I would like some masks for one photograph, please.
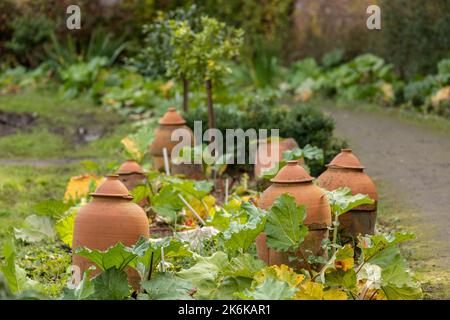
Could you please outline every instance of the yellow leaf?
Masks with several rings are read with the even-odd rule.
[[[328,290],[323,293],[323,300],[348,300],[348,296],[347,295],[344,291],[334,288]]]
[[[450,86],[446,86],[437,91],[431,98],[431,102],[433,106],[434,107],[438,107],[440,103],[447,100],[450,101]]]
[[[264,269],[257,273],[254,278],[257,283],[262,283],[268,278],[274,278],[278,280],[283,281],[290,285],[292,287],[297,287],[304,279],[304,275],[298,274],[291,268],[286,265],[276,266],[271,266]]]
[[[341,269],[345,272],[353,268],[354,266],[354,259],[352,258],[346,258],[344,259],[335,261],[335,268],[337,269]]]
[[[341,269],[345,272],[353,268],[354,266],[354,251],[352,247],[348,244],[344,246],[345,247],[339,249],[336,254],[336,258],[334,264],[335,268],[337,269]]]
[[[73,199],[78,199],[87,196],[90,190],[91,185],[93,182],[96,188],[103,180],[103,177],[98,177],[94,174],[85,174],[78,176],[71,177],[71,178],[66,188],[64,199],[67,201]]]
[[[134,141],[128,137],[126,137],[122,139],[121,142],[127,152],[133,157],[138,160],[143,158],[143,155],[139,150]]]
[[[294,298],[294,300],[323,300],[324,294],[323,289],[323,285],[319,283],[311,282],[307,282],[307,283],[301,286],[300,285],[300,289],[297,293]]]
[[[192,207],[200,216],[203,219],[207,218],[208,216],[212,214],[214,210],[214,206],[216,202],[216,198],[211,195],[207,195],[203,198],[203,202],[193,197],[187,200]],[[191,211],[187,207],[185,208],[186,212],[186,216],[188,219],[197,220],[197,219]]]
[[[169,92],[174,86],[174,81],[172,80],[170,80],[165,83],[161,85],[160,86],[159,88],[162,92],[165,97],[167,97]]]

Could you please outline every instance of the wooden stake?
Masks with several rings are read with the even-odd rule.
[[[200,222],[203,225],[207,224],[205,222],[200,216],[192,207],[184,198],[181,194],[178,194],[179,197],[182,201],[196,217]]]
[[[167,148],[163,148],[163,153],[164,163],[166,175],[170,176],[170,172],[169,161],[168,155]]]

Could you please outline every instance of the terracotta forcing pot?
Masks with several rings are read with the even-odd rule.
[[[266,239],[264,234],[259,235],[256,240],[256,244],[258,256],[269,265],[275,265],[286,264],[294,267],[305,268],[306,264],[302,262],[290,262],[288,258],[296,254],[301,259],[303,255],[306,258],[311,255],[326,257],[327,253],[321,246],[322,240],[328,238],[328,227],[331,226],[331,213],[329,203],[323,191],[312,183],[313,179],[296,161],[289,161],[271,181],[272,185],[263,192],[258,203],[259,207],[263,209],[268,209],[281,194],[288,193],[294,197],[298,205],[305,205],[307,216],[304,222],[308,227],[309,231],[298,252],[292,253],[286,253],[278,252],[267,247],[266,243]]]
[[[370,198],[375,200],[374,205],[366,205],[360,206],[351,211],[340,216],[339,219],[340,224],[339,228],[343,233],[344,236],[348,236],[355,237],[360,234],[374,234],[377,212],[377,205],[378,197],[375,185],[369,176],[364,171],[364,167],[356,156],[353,154],[351,149],[342,149],[340,153],[327,165],[327,170],[318,177],[318,185],[327,190],[334,190],[340,187],[348,187],[352,190],[352,194],[367,194]]]
[[[119,168],[117,171],[117,175],[119,176],[119,180],[125,185],[130,192],[139,185],[145,184],[146,180],[145,172],[141,166],[136,161],[132,160],[126,160]],[[142,199],[138,204],[142,207],[146,206],[148,203],[148,199]]]
[[[185,125],[186,121],[182,117],[176,110],[175,108],[171,107],[164,115],[159,121],[159,125],[155,131],[155,138],[149,148],[154,161],[155,168],[160,171],[164,171],[164,164],[163,149],[166,148],[168,153],[169,161],[169,165],[172,166],[170,161],[171,155],[173,148],[181,141],[172,141],[171,138],[173,132],[178,129],[185,129],[185,132],[190,139],[190,145],[193,146],[194,144],[194,138],[193,133],[191,129]]]
[[[144,183],[146,178],[143,169],[136,161],[132,160],[126,160],[119,168],[117,171],[117,174],[120,181],[126,186],[129,191],[131,191],[137,186]]]
[[[205,175],[203,169],[203,164],[179,163],[172,162],[171,167],[171,174],[176,175],[182,175],[186,177],[187,178],[195,180],[203,180],[205,179]]]
[[[149,225],[147,217],[144,211],[136,204],[131,201],[132,197],[128,192],[127,188],[119,180],[117,175],[111,175],[91,194],[93,197],[92,201],[81,208],[75,218],[73,238],[73,249],[80,247],[86,247],[90,249],[105,250],[119,242],[123,243],[126,246],[133,246],[141,236],[149,237]],[[88,260],[75,254],[73,256],[73,265],[79,267],[81,274],[94,264]],[[127,272],[129,282],[135,289],[139,287],[140,277],[138,273],[133,269],[130,268],[125,270]],[[100,271],[96,271],[91,274],[94,275]]]
[[[255,157],[254,174],[256,178],[262,175],[263,171],[271,168],[283,159],[283,152],[292,150],[299,147],[295,140],[292,138],[285,138],[287,139],[266,140],[259,142]],[[304,163],[304,159],[300,159],[300,164]]]

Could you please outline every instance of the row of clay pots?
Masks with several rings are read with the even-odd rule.
[[[94,250],[105,250],[119,242],[127,246],[133,246],[141,236],[149,237],[149,225],[147,215],[139,205],[143,206],[148,203],[145,199],[138,205],[132,202],[133,197],[128,193],[139,185],[145,183],[146,176],[142,167],[136,162],[132,160],[127,160],[119,168],[116,175],[107,176],[106,180],[92,194],[92,201],[81,208],[75,219],[73,238],[73,249],[84,247]],[[185,121],[174,108],[169,108],[168,112],[162,117],[155,133],[155,141],[150,147],[150,151],[153,156],[155,165],[158,170],[164,170],[163,148],[167,149],[169,158],[173,148],[178,142],[171,142],[171,133],[178,128],[185,128],[192,134],[191,130],[185,125]],[[77,254],[73,254],[73,265],[78,267],[81,274],[94,264]],[[136,289],[139,287],[140,277],[134,269],[128,267],[127,271],[129,283]],[[172,166],[170,170],[183,172],[186,168],[182,166]],[[91,275],[92,277],[100,271],[96,270]]]
[[[328,229],[331,225],[332,218],[329,204],[325,194],[319,186],[330,191],[342,187],[348,187],[352,190],[352,194],[366,194],[376,202],[372,205],[362,205],[344,214],[339,217],[340,231],[353,238],[359,235],[374,234],[378,196],[375,185],[368,175],[364,173],[364,167],[350,149],[342,149],[340,153],[327,165],[327,169],[317,180],[318,187],[313,184],[313,178],[295,161],[289,161],[271,181],[272,185],[263,192],[259,201],[259,206],[264,209],[268,209],[282,193],[288,193],[294,197],[298,205],[305,205],[307,217],[304,222],[309,231],[304,241],[297,252],[278,252],[266,246],[266,238],[264,234],[259,235],[256,241],[258,256],[269,265],[276,265],[285,264],[304,269],[307,265],[301,260],[310,255],[326,257],[326,253],[322,248],[322,240],[328,239]],[[290,255],[299,257],[301,262],[291,262]]]

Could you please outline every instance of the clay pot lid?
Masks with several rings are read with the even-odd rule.
[[[292,160],[287,162],[287,163],[278,173],[274,178],[269,181],[277,183],[300,183],[313,181],[314,178],[309,175],[302,166],[298,165],[298,160]]]
[[[142,167],[135,161],[130,159],[128,160],[127,160],[123,163],[121,165],[117,171],[117,174],[120,175],[126,175],[136,173],[140,174],[144,174],[144,171]]]
[[[186,122],[183,118],[177,111],[174,107],[169,107],[167,111],[164,115],[159,121],[159,124],[164,125],[181,125],[186,124]]]
[[[95,191],[89,195],[94,196],[109,197],[114,197],[128,199],[133,199],[125,185],[118,179],[119,175],[108,175],[103,183],[99,185]]]
[[[341,153],[340,153],[327,165],[325,166],[330,167],[342,168],[357,169],[363,169],[365,168],[361,163],[357,157],[353,154],[351,149],[341,149]]]

